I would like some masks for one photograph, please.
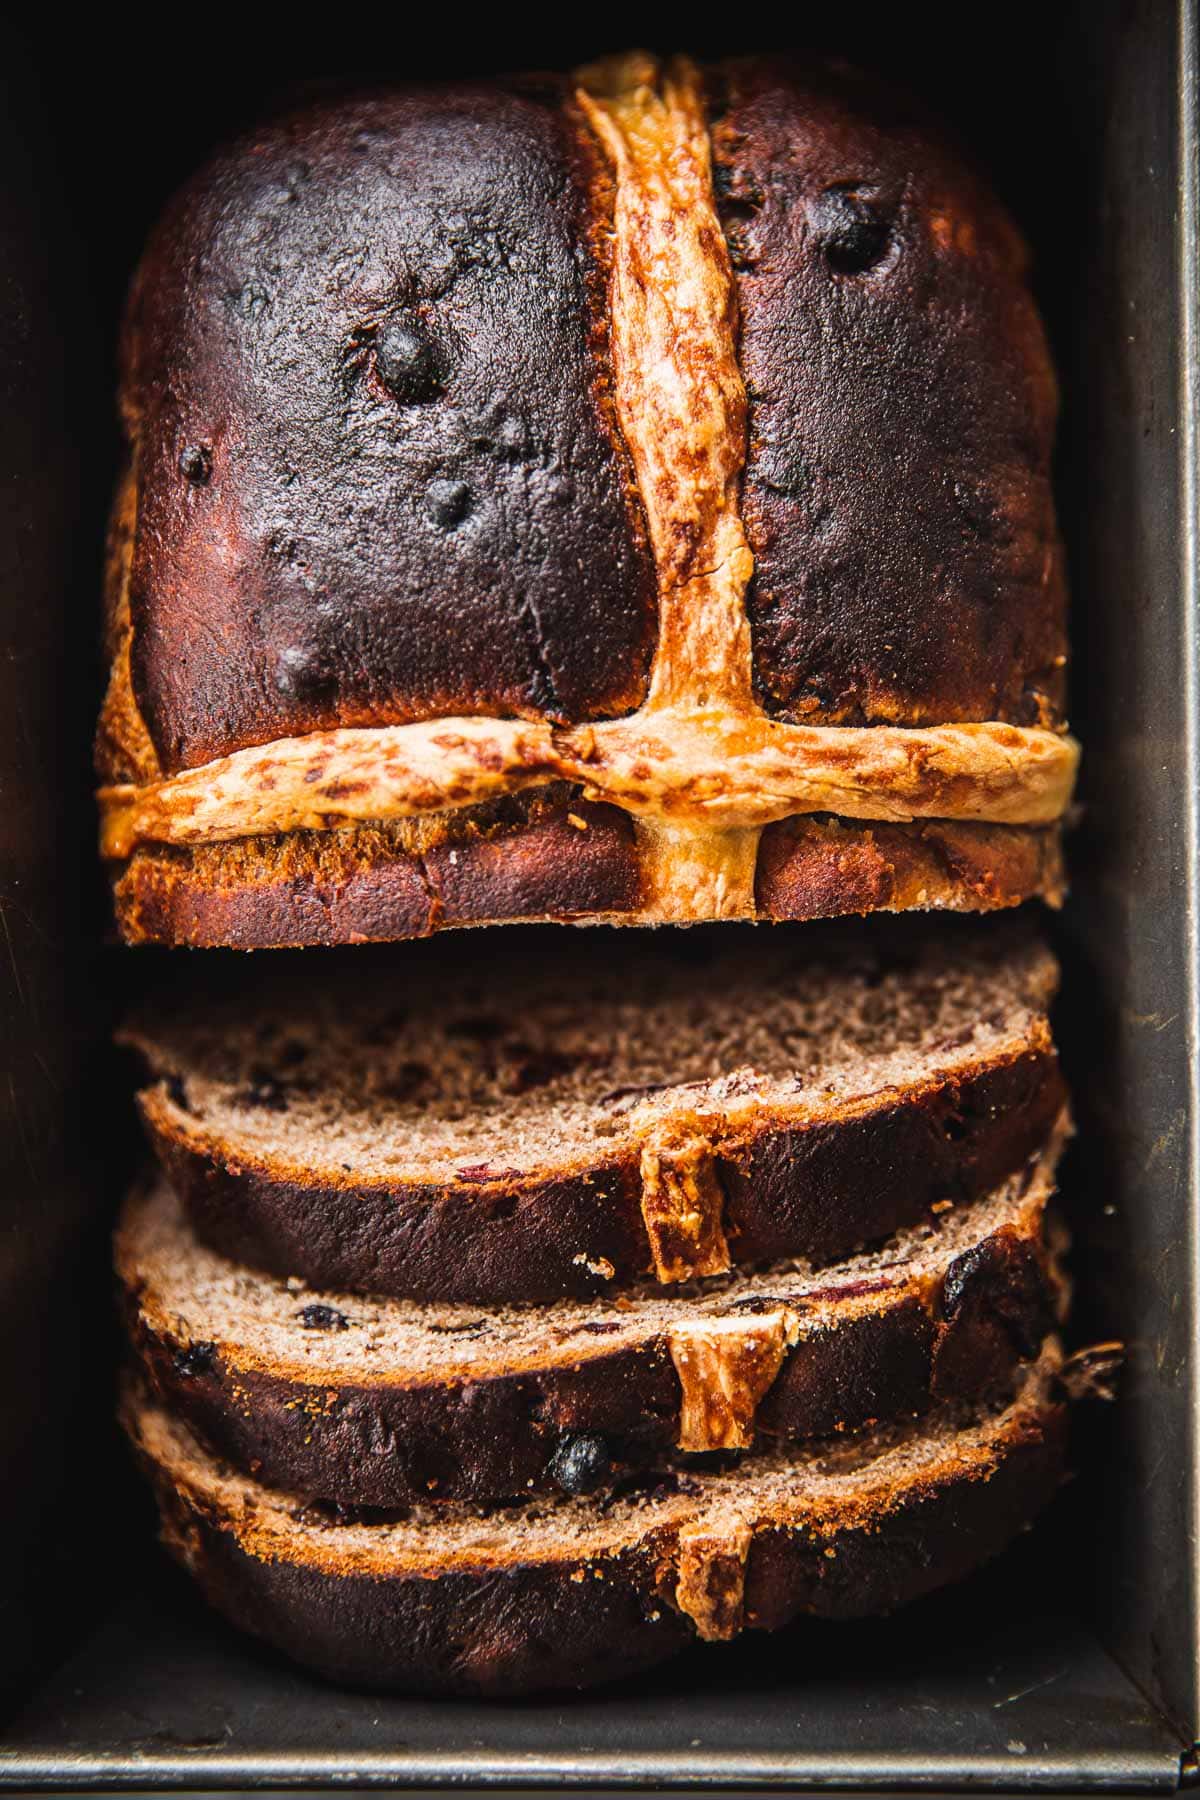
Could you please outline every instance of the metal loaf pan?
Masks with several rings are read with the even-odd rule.
[[[0,1784],[19,1789],[465,1787],[1167,1790],[1200,1777],[1200,1466],[1197,1447],[1198,1194],[1197,995],[1197,41],[1189,0],[1046,0],[1038,7],[811,9],[816,16],[730,16],[723,31],[671,7],[612,8],[581,25],[509,16],[492,24],[358,13],[293,56],[282,21],[254,44],[244,21],[197,10],[102,30],[61,14],[26,20],[0,68],[0,916],[0,1687]],[[328,1690],[225,1630],[151,1548],[151,1520],[109,1425],[115,1344],[109,1317],[106,1234],[134,1154],[126,1086],[105,1044],[112,1013],[162,969],[162,957],[102,947],[104,902],[92,859],[88,740],[97,692],[98,547],[115,463],[111,353],[122,289],[154,211],[211,142],[297,77],[427,75],[567,63],[638,40],[717,54],[784,41],[802,40],[899,73],[963,130],[1030,233],[1065,390],[1060,489],[1075,592],[1074,714],[1087,750],[1071,904],[1055,927],[1068,972],[1059,1025],[1082,1124],[1069,1175],[1082,1331],[1125,1339],[1130,1355],[1118,1402],[1081,1435],[1080,1474],[1039,1530],[971,1585],[875,1626],[795,1632],[688,1658],[653,1679],[572,1702],[487,1707],[365,1699]]]

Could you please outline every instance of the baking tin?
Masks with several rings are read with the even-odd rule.
[[[420,1787],[1167,1791],[1200,1777],[1200,1594],[1197,1325],[1200,1318],[1200,1096],[1197,1092],[1200,737],[1197,502],[1197,31],[1189,3],[870,9],[803,23],[804,40],[900,72],[963,129],[1028,228],[1065,388],[1060,491],[1075,593],[1074,722],[1087,747],[1072,902],[1055,929],[1068,977],[1058,1023],[1082,1125],[1068,1174],[1082,1331],[1128,1343],[1119,1401],[1082,1422],[1076,1481],[1038,1531],[968,1587],[864,1628],[809,1628],[686,1658],[654,1677],[574,1701],[495,1706],[383,1700],[333,1692],[226,1630],[149,1547],[151,1519],[108,1423],[114,1361],[104,1246],[114,1201],[136,1155],[121,1078],[104,1043],[113,1012],[163,966],[161,956],[102,947],[103,896],[92,862],[87,740],[96,699],[97,546],[115,463],[111,349],[121,288],[155,208],[211,141],[294,77],[439,73],[570,61],[639,40],[711,53],[781,41],[792,20],[731,18],[719,39],[678,8],[609,9],[586,29],[508,16],[491,26],[357,15],[301,60],[281,24],[252,44],[242,23],[196,9],[150,23],[122,14],[120,41],[57,14],[10,39],[0,72],[0,1015],[0,1787],[54,1790]]]

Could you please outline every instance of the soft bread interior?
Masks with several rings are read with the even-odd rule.
[[[319,1387],[327,1383],[414,1386],[579,1364],[647,1341],[743,1320],[747,1329],[781,1315],[791,1342],[911,1299],[937,1295],[952,1261],[995,1232],[1007,1231],[1035,1248],[1040,1245],[1045,1208],[1052,1192],[1061,1131],[1045,1154],[980,1202],[933,1215],[927,1223],[899,1233],[881,1248],[817,1270],[799,1258],[753,1274],[738,1273],[664,1290],[650,1280],[621,1295],[540,1306],[487,1308],[316,1292],[300,1282],[258,1274],[224,1259],[195,1241],[172,1190],[163,1184],[134,1193],[117,1234],[116,1268],[150,1330],[170,1343],[214,1345],[231,1369],[256,1370]],[[313,1307],[323,1321],[332,1315],[334,1328],[312,1329]]]
[[[826,956],[781,930],[709,955],[672,955],[630,944],[585,962],[576,945],[547,943],[503,961],[480,944],[372,970],[369,985],[350,977],[264,984],[227,1006],[206,993],[203,1005],[161,1009],[124,1032],[158,1078],[141,1099],[156,1126],[170,1135],[297,1179],[319,1177],[324,1183],[463,1183],[602,1168],[664,1125],[697,1119],[706,1133],[735,1140],[770,1120],[787,1124],[852,1115],[902,1091],[1050,1046],[1045,1011],[1056,987],[1057,967],[1046,949],[1001,931],[992,944],[956,936],[889,967],[856,936],[829,938]]]

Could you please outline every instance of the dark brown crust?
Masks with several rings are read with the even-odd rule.
[[[603,1437],[616,1474],[659,1465],[677,1453],[682,1394],[666,1334],[649,1332],[642,1341],[576,1362],[398,1387],[379,1382],[318,1385],[243,1366],[221,1343],[201,1348],[159,1323],[152,1293],[144,1314],[136,1287],[125,1295],[130,1339],[153,1392],[221,1458],[272,1487],[339,1505],[391,1508],[437,1499],[487,1503],[519,1499],[554,1486],[549,1462],[565,1439],[580,1433]],[[1036,1352],[1054,1320],[1055,1286],[1042,1244],[1005,1225],[953,1260],[937,1285],[890,1300],[882,1280],[877,1312],[837,1319],[789,1349],[755,1415],[760,1441],[824,1437],[922,1413],[938,1401],[979,1402],[1006,1393],[1021,1362]]]
[[[218,1519],[205,1517],[151,1466],[158,1487],[165,1543],[196,1577],[210,1602],[236,1625],[270,1642],[300,1663],[346,1686],[415,1693],[510,1695],[588,1686],[652,1667],[695,1640],[694,1628],[673,1604],[671,1545],[645,1544],[582,1568],[569,1562],[450,1573],[431,1579],[334,1575],[282,1561],[264,1562],[244,1553]],[[750,1628],[775,1630],[804,1614],[831,1619],[859,1618],[891,1610],[962,1576],[1000,1552],[1050,1499],[1064,1476],[1066,1440],[1065,1409],[1049,1407],[1029,1417],[989,1479],[961,1479],[913,1498],[870,1526],[811,1536],[780,1529],[759,1529],[750,1545],[745,1574],[745,1621]]]
[[[1050,481],[1057,394],[1045,336],[1030,293],[1025,246],[997,201],[905,97],[843,67],[775,59],[727,64],[711,80],[713,173],[738,287],[741,362],[749,397],[749,446],[742,493],[743,520],[756,565],[748,596],[758,681],[767,704],[790,718],[816,723],[929,723],[997,719],[1048,726],[1062,722],[1067,591]]]
[[[445,1186],[300,1180],[182,1137],[159,1107],[142,1105],[151,1145],[204,1244],[232,1260],[324,1289],[481,1304],[580,1298],[612,1292],[645,1274],[651,1258],[641,1210],[641,1174],[634,1154],[551,1180]],[[919,1222],[937,1201],[969,1202],[996,1186],[1043,1146],[1066,1100],[1057,1058],[1048,1044],[890,1096],[859,1117],[789,1129],[774,1126],[722,1153],[715,1162],[731,1256],[742,1264],[802,1257],[825,1262]]]
[[[290,834],[187,849],[145,846],[115,873],[114,902],[118,930],[125,942],[253,949],[386,941],[423,936],[439,929],[530,920],[635,919],[645,897],[633,822],[616,807],[582,802],[577,790],[559,785],[492,805],[415,823]],[[760,919],[804,920],[883,910],[993,911],[1039,897],[1058,905],[1064,889],[1060,828],[985,826],[951,820],[888,826],[810,817],[766,828],[759,851],[755,898]]]
[[[1061,827],[1012,827],[938,820],[899,825],[858,823],[830,818],[794,818],[766,828],[760,841],[756,878],[756,900],[760,916],[779,921],[910,910],[989,911],[1010,908],[1036,896],[1057,907],[1066,892]]]
[[[614,806],[585,803],[575,789],[560,784],[483,807],[412,823],[288,834],[178,851],[160,846],[140,848],[117,876],[113,893],[118,929],[126,942],[251,949],[391,941],[426,936],[439,929],[543,918],[616,917],[634,913],[641,902],[641,879],[632,820]]]
[[[632,710],[644,695],[657,621],[656,585],[640,499],[612,405],[607,306],[612,183],[598,145],[571,109],[565,77],[347,97],[269,124],[220,153],[174,202],[153,236],[132,287],[123,339],[122,410],[134,438],[138,496],[130,594],[133,690],[165,773],[250,745],[323,728],[470,712],[578,719]],[[382,347],[400,329],[416,362],[398,378]]]
[[[220,154],[167,211],[136,277],[125,328],[122,402],[137,467],[116,512],[110,579],[112,683],[100,735],[103,773],[137,783],[242,747],[333,725],[371,725],[464,712],[582,719],[635,709],[645,697],[659,607],[642,502],[616,416],[610,334],[614,177],[563,76],[343,98],[271,124]],[[714,180],[735,274],[749,417],[742,513],[756,568],[747,593],[758,698],[770,711],[810,723],[1062,722],[1065,590],[1048,477],[1057,396],[1018,236],[999,205],[901,97],[821,62],[773,60],[724,65],[709,77]],[[176,849],[146,844],[114,875],[117,927],[127,941],[255,948],[405,938],[447,926],[551,918],[655,922],[646,900],[670,887],[654,859],[647,879],[630,824],[608,807],[587,839],[542,801],[536,822],[511,807],[499,832],[486,814]],[[757,917],[801,919],[888,909],[988,910],[1063,894],[1058,828],[868,825],[807,818],[767,829],[757,863]],[[429,337],[433,385],[416,398],[383,379],[388,322]],[[840,265],[846,224],[875,247],[861,268]]]
[[[824,1262],[920,1221],[935,1203],[947,1199],[966,1204],[997,1186],[1044,1146],[1066,1103],[1066,1090],[1055,1054],[1048,1046],[1003,1058],[964,1079],[948,1078],[855,1119],[792,1131],[768,1131],[721,1161],[718,1172],[726,1195],[725,1217],[735,1257],[746,1263],[800,1255]]]

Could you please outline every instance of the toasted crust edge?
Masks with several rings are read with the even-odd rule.
[[[654,924],[631,818],[610,804],[588,802],[561,787],[503,803],[391,826],[356,826],[332,832],[298,832],[185,849],[146,845],[115,869],[112,890],[116,928],[125,943],[257,949],[394,941],[457,927],[533,921]],[[816,816],[768,826],[761,835],[755,878],[755,917],[776,921],[915,910],[993,911],[1038,898],[1058,907],[1066,891],[1060,826],[997,826],[941,820],[875,825]]]
[[[206,1342],[202,1358],[181,1322],[164,1313],[130,1255],[122,1269],[127,1336],[149,1390],[218,1457],[269,1486],[340,1505],[388,1508],[435,1500],[493,1503],[554,1489],[551,1459],[563,1440],[580,1432],[604,1438],[617,1471],[658,1466],[677,1455],[684,1396],[668,1332],[650,1328],[639,1342],[566,1360],[552,1349],[534,1366],[412,1381],[340,1381],[253,1366],[232,1344]],[[1038,1351],[1054,1323],[1060,1295],[1053,1261],[1042,1236],[1040,1202],[963,1250],[933,1279],[903,1281],[871,1298],[848,1292],[844,1313],[785,1348],[777,1373],[749,1418],[757,1443],[823,1438],[920,1415],[939,1403],[989,1404],[1011,1393],[1021,1365]]]
[[[230,1521],[207,1511],[196,1496],[142,1456],[158,1495],[163,1542],[197,1580],[208,1601],[232,1623],[332,1681],[361,1688],[418,1694],[512,1696],[595,1685],[652,1667],[696,1640],[694,1625],[675,1605],[676,1533],[660,1533],[599,1560],[507,1564],[503,1568],[449,1570],[433,1578],[406,1573],[340,1574],[282,1559],[264,1560],[239,1547]],[[1052,1402],[1018,1419],[998,1457],[916,1490],[892,1510],[867,1524],[813,1531],[759,1525],[746,1547],[741,1623],[752,1629],[775,1630],[802,1615],[843,1620],[889,1611],[965,1575],[1000,1552],[1049,1500],[1063,1479],[1066,1461],[1066,1408]]]
[[[327,1170],[304,1175],[243,1152],[201,1128],[185,1129],[161,1089],[151,1087],[139,1099],[152,1151],[181,1198],[196,1236],[214,1252],[280,1277],[297,1276],[313,1287],[422,1300],[487,1304],[581,1298],[612,1292],[645,1275],[651,1264],[636,1146],[628,1145],[611,1160],[539,1177],[441,1185],[362,1181]],[[1045,1021],[1035,1020],[1023,1046],[901,1092],[884,1092],[832,1121],[766,1119],[755,1133],[712,1148],[725,1234],[735,1265],[802,1256],[823,1263],[921,1220],[936,1201],[970,1202],[1013,1173],[1046,1142],[1067,1100],[1063,1080]]]

